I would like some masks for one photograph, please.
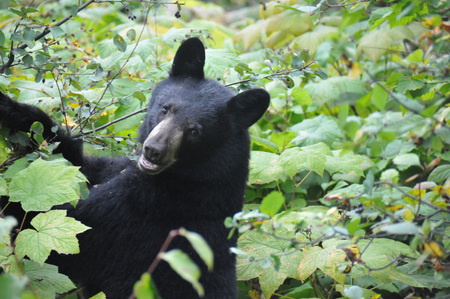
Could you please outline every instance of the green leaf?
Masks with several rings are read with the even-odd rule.
[[[400,170],[404,170],[412,166],[421,166],[419,158],[417,154],[411,153],[405,153],[407,154],[403,154],[396,156],[393,160],[394,164],[396,164]]]
[[[395,91],[402,93],[409,90],[416,90],[421,88],[425,86],[425,83],[422,81],[414,79],[408,78],[400,78],[398,82],[397,90]]]
[[[135,283],[134,288],[134,292],[136,296],[137,299],[151,299],[158,298],[157,296],[157,292],[156,287],[153,282],[150,275],[148,273],[144,273],[139,281]]]
[[[27,66],[31,66],[33,63],[33,57],[27,54],[28,55],[25,55],[22,59],[25,65]]]
[[[300,104],[301,105],[305,105],[305,106],[309,105],[313,102],[311,97],[309,93],[306,89],[299,87],[295,87],[291,89],[290,90],[291,96],[295,99],[296,103]]]
[[[34,261],[38,263],[43,264],[50,254],[52,249],[59,253],[70,254],[79,253],[79,248],[78,241],[75,235],[83,232],[90,228],[72,218],[66,216],[66,210],[53,210],[48,212],[39,214],[32,219],[31,224],[35,229],[27,229],[20,232],[17,237],[16,242],[16,252],[20,258],[27,256]]]
[[[0,275],[0,287],[1,293],[0,297],[2,298],[9,299],[18,299],[23,298],[21,295],[28,281],[27,277],[24,276],[20,278],[18,276],[7,274],[2,274],[4,275]]]
[[[284,177],[285,173],[282,166],[278,164],[279,156],[276,154],[271,153],[256,151],[251,151],[250,167],[249,180],[249,184],[266,184],[271,182],[276,181]]]
[[[15,174],[10,183],[10,201],[15,202],[21,202],[22,208],[26,211],[46,211],[50,209],[55,205],[61,204],[79,199],[80,197],[80,184],[86,179],[78,172],[79,167],[69,166],[65,163],[60,161],[45,161],[40,158],[33,162],[25,169]]]
[[[0,217],[0,240],[2,240],[4,236],[9,236],[9,235],[14,227],[18,224],[16,218],[15,218],[12,216],[7,216],[3,217],[4,216]]]
[[[30,285],[36,292],[39,296],[39,298],[55,298],[55,294],[61,294],[69,291],[75,288],[75,286],[66,275],[58,273],[58,267],[53,265],[47,264],[41,265],[32,261],[24,260],[25,271],[29,280]]]
[[[55,39],[65,34],[64,30],[61,27],[57,26],[52,26],[51,28],[50,26],[50,31],[52,35]]]
[[[327,248],[322,248],[317,246],[313,246],[302,251],[301,257],[301,261],[298,267],[298,272],[300,280],[304,281],[307,279],[318,269],[322,270],[324,274],[329,276],[335,280],[340,283],[344,283],[345,277],[346,275],[338,270],[338,265],[344,263],[346,259],[346,255],[343,250],[335,248],[337,246],[331,246]]]
[[[302,171],[313,171],[322,176],[325,169],[327,158],[328,155],[332,155],[332,153],[327,145],[323,143],[317,143],[309,146],[305,146],[301,148],[296,147],[285,150],[280,156],[280,163],[283,167],[288,175],[292,177],[298,173]]]
[[[21,17],[26,17],[26,14],[20,10],[18,10],[12,7],[9,7],[9,10],[13,13]]]
[[[284,238],[282,239],[277,238],[270,234],[264,234],[253,230],[245,232],[239,239],[238,246],[243,251],[248,253],[248,255],[238,255],[237,268],[238,280],[248,280],[258,277],[263,292],[266,298],[270,298],[273,293],[277,290],[287,277],[297,278],[297,266],[301,259],[301,255],[300,251],[293,249],[292,244],[288,239],[294,237],[294,232],[289,232],[282,227],[276,230],[276,235]],[[280,258],[281,267],[278,272],[272,260],[269,256],[276,255]]]
[[[0,47],[2,47],[5,41],[5,35],[1,29],[0,31]]]
[[[72,16],[72,17],[76,17],[78,13],[78,6],[76,5],[72,5],[69,9],[70,13]]]
[[[345,104],[343,103],[353,104],[367,92],[363,81],[359,79],[351,79],[348,77],[340,76],[342,77],[331,77],[325,80],[321,80],[317,82],[311,82],[305,85],[306,90],[318,105],[322,105],[327,104],[331,106],[340,105]]]
[[[2,177],[0,177],[0,196],[3,195],[8,195],[7,186],[5,179]]]
[[[333,155],[326,156],[326,169],[330,174],[339,173],[350,175],[354,175],[359,178],[364,175],[364,170],[365,170],[375,165],[370,158],[366,156],[362,155],[357,155],[352,152],[345,152],[338,150],[340,151],[333,151]]]
[[[207,266],[210,271],[213,269],[214,260],[213,253],[211,249],[208,244],[200,234],[193,232],[185,230],[187,229],[181,228],[180,231],[180,235],[185,237],[191,244],[194,248],[197,253]]]
[[[281,192],[277,191],[272,191],[272,192],[265,196],[262,201],[260,208],[260,212],[270,215],[271,217],[275,215],[283,206],[285,200],[283,195]]]
[[[126,35],[130,41],[134,41],[136,38],[136,31],[133,29],[131,29],[127,31]]]
[[[447,165],[441,165],[435,168],[430,174],[428,180],[437,182],[438,183],[443,183],[450,178],[450,165],[446,164]]]
[[[119,51],[124,52],[127,50],[127,44],[126,42],[121,35],[117,34],[116,34],[113,39],[113,42],[115,46],[116,46]]]
[[[138,91],[137,91],[133,93],[133,97],[137,98],[139,100],[143,103],[147,102],[146,101],[146,97],[142,92]]]
[[[376,29],[365,33],[359,40],[357,48],[358,52],[359,53],[363,52],[373,61],[375,62],[379,60],[381,56],[385,54],[387,49],[391,46],[392,42],[393,42],[388,30],[384,29]],[[381,47],[377,47],[373,45],[384,45]]]
[[[312,145],[321,142],[330,145],[338,138],[343,136],[341,131],[337,124],[336,120],[330,117],[324,115],[320,115],[314,118],[307,119],[291,127],[289,131],[294,131],[298,133],[298,136],[292,141],[295,145],[300,146]]]
[[[283,131],[285,132],[273,132],[270,137],[270,142],[275,145],[275,149],[276,147],[277,151],[280,149],[282,150],[288,148],[292,145],[291,141],[296,137],[297,137],[297,133],[288,131]]]
[[[263,138],[258,137],[253,135],[251,135],[251,139],[252,143],[261,147],[265,150],[268,151],[276,153],[279,152],[279,148],[278,144],[270,140]],[[271,138],[273,136],[272,134]]]
[[[162,253],[161,258],[170,264],[171,268],[186,281],[190,282],[201,298],[204,294],[204,290],[202,286],[199,281],[201,273],[199,268],[190,258],[187,254],[177,249],[175,249],[170,251]]]
[[[378,83],[373,89],[372,91],[371,98],[372,103],[380,110],[383,111],[385,107],[385,105],[388,99],[389,95],[387,91],[381,86]]]
[[[359,299],[363,298],[363,290],[361,287],[357,286],[351,286],[349,287],[344,289],[344,294],[347,298],[352,299]]]
[[[34,41],[35,37],[37,36],[37,32],[27,27],[24,29],[23,36],[24,40],[27,41],[31,42]]]
[[[314,56],[317,50],[322,43],[327,40],[329,36],[337,32],[337,28],[336,27],[320,25],[320,24],[311,31],[305,32],[307,33],[302,34],[293,40],[290,46],[295,49],[299,50],[304,49],[308,49],[310,54]],[[306,25],[307,24],[302,24],[302,27]],[[279,23],[283,23],[282,19]]]
[[[206,55],[205,68],[204,68],[206,76],[212,78],[225,78],[225,71],[228,69],[233,69],[236,64],[240,62],[236,52],[224,49],[206,49]]]
[[[411,62],[419,63],[423,61],[423,50],[421,49],[417,49],[412,53],[407,56],[406,59]]]
[[[380,228],[380,230],[390,234],[402,235],[406,235],[410,234],[413,235],[419,233],[419,231],[418,226],[411,222],[399,222],[401,223],[397,223],[385,225]]]
[[[380,283],[392,283],[392,281],[397,281],[411,286],[424,287],[419,281],[403,272],[396,267],[396,263],[392,264],[392,261],[400,255],[411,257],[418,257],[418,254],[406,244],[394,240],[383,238],[378,238],[371,240],[360,240],[357,244],[360,251],[364,249],[360,257],[369,268],[375,269],[384,268],[379,270],[369,272],[368,268],[362,267],[354,267],[350,273],[350,277],[357,278],[370,274],[372,278],[374,278],[380,281]]]

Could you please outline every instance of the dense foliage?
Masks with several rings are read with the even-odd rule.
[[[139,147],[136,140],[139,123],[154,85],[165,76],[178,43],[189,36],[198,36],[208,45],[206,74],[239,91],[255,86],[263,87],[270,92],[273,101],[265,118],[251,128],[252,150],[249,184],[244,210],[225,223],[239,232],[238,265],[239,287],[242,298],[392,298],[442,296],[450,292],[450,114],[449,95],[450,8],[446,1],[309,1],[281,0],[252,5],[251,1],[224,1],[219,5],[196,1],[157,3],[153,1],[62,1],[12,0],[2,2],[0,12],[0,90],[22,102],[37,105],[50,114],[71,132],[86,139],[88,152],[99,155],[133,155]],[[79,252],[75,235],[89,228],[57,211],[47,211],[55,205],[87,197],[85,179],[77,169],[52,152],[56,145],[47,143],[40,136],[41,127],[35,123],[32,133],[40,149],[30,154],[25,151],[29,135],[20,133],[9,136],[6,128],[0,128],[0,195],[8,195],[11,202],[20,202],[33,227],[15,230],[17,237],[12,243],[9,236],[14,226],[24,219],[0,218],[0,262],[4,272],[0,277],[0,288],[12,297],[48,298],[75,288],[71,281],[45,262],[51,250],[66,254]],[[149,277],[145,275],[137,286],[136,295],[142,298],[151,298]],[[195,265],[183,260],[192,270],[186,276],[199,290]],[[178,252],[162,258],[175,266],[185,257]],[[185,232],[202,253],[204,245],[198,237]]]

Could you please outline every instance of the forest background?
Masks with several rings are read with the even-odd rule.
[[[83,136],[88,152],[98,155],[134,155],[139,148],[136,137],[148,99],[155,84],[166,77],[175,51],[182,40],[197,35],[207,46],[206,76],[216,79],[237,92],[254,87],[264,87],[271,95],[271,105],[264,118],[251,128],[252,146],[249,180],[244,209],[225,224],[240,233],[239,246],[233,250],[238,256],[239,298],[450,298],[450,150],[450,66],[450,9],[448,1],[330,1],[200,1],[12,0],[0,2],[0,90],[19,101],[40,107],[74,134]],[[34,229],[20,231],[13,244],[8,236],[20,219],[0,218],[0,262],[4,273],[0,275],[0,288],[4,298],[50,298],[73,289],[74,284],[45,261],[52,249],[64,254],[77,252],[76,234],[84,230],[83,226],[54,211],[42,213],[33,219]],[[29,136],[25,134],[8,135],[6,128],[0,128],[0,194],[20,203],[27,212],[46,211],[52,206],[86,197],[85,182],[77,170],[61,161],[61,157],[51,154],[56,145],[44,143],[37,123],[33,128],[34,139],[40,144],[38,151],[13,155],[13,149],[23,148]],[[147,275],[136,286],[138,298],[152,298]],[[198,288],[195,264],[185,261],[193,269],[187,276]],[[44,206],[33,205],[37,197]],[[45,194],[60,194],[51,199]]]

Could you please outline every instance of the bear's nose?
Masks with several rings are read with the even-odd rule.
[[[162,159],[164,155],[164,145],[154,141],[148,141],[144,146],[144,157],[149,161],[156,164],[160,164]]]

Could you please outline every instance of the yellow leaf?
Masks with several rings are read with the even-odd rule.
[[[76,127],[78,126],[70,116],[65,116],[65,118],[64,125],[70,127]]]
[[[414,214],[412,210],[411,209],[407,209],[404,213],[403,217],[405,221],[410,221],[414,220]]]
[[[287,6],[293,5],[297,1],[293,0],[280,0],[276,1],[271,1],[260,5],[260,17],[262,18],[266,18],[276,14],[278,14],[286,10],[284,7],[280,7],[280,5]]]
[[[261,293],[256,290],[250,290],[248,293],[250,298],[253,299],[259,299],[261,297]]]
[[[395,212],[405,207],[403,206],[405,205],[394,205],[390,206],[387,206],[386,209],[390,211]]]
[[[437,243],[433,241],[429,241],[431,242],[426,242],[423,247],[423,251],[424,253],[428,253],[431,258],[442,258],[443,256],[443,252],[441,248],[438,243]]]
[[[352,63],[351,69],[350,70],[348,74],[348,75],[350,79],[355,79],[361,76],[362,72],[362,71],[358,63]]]
[[[69,102],[69,105],[73,108],[75,109],[76,108],[80,106],[81,105],[77,102],[71,102],[73,101]]]

